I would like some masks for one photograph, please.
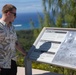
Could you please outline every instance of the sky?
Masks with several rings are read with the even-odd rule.
[[[10,3],[11,4],[15,5],[17,8],[17,13],[23,13],[36,12],[42,12],[43,7],[42,4],[42,0],[0,0],[0,15],[2,12],[1,11],[3,6],[6,4]]]

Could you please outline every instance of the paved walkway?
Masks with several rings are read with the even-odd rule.
[[[62,74],[50,73],[49,71],[45,71],[36,69],[32,69],[32,73],[34,74],[31,75],[60,75]],[[18,70],[17,75],[25,75],[25,68],[23,67],[18,67]]]

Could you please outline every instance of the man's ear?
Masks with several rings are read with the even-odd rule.
[[[9,15],[12,13],[8,12],[6,14],[7,16],[11,16]]]

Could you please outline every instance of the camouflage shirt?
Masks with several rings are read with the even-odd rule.
[[[11,58],[13,60],[17,60],[15,59],[16,57],[16,52],[15,47],[15,43],[17,40],[16,32],[15,31],[13,26],[9,27],[11,28],[7,27],[7,26],[5,22],[0,20],[0,67],[5,68],[10,68],[11,66]]]

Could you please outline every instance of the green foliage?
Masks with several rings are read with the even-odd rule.
[[[40,32],[40,29],[34,29],[33,32],[33,36],[35,40]]]
[[[17,65],[20,66],[24,66],[24,56],[23,56],[18,53],[17,55],[18,55],[17,61]]]
[[[38,16],[40,28],[44,27],[43,26],[43,21],[44,21],[41,15],[38,13]]]
[[[39,21],[42,29],[45,25],[47,27],[51,27],[52,25],[57,27],[65,27],[76,28],[76,1],[74,0],[64,0],[66,1],[62,0],[41,0],[43,1],[43,9],[44,17],[43,19],[40,15],[39,17]],[[54,66],[47,64],[37,62],[33,62],[32,67],[38,69],[48,70],[49,71],[58,73],[66,75],[76,75],[76,71],[71,69],[64,68],[62,67]],[[55,24],[57,25],[54,25],[53,20],[51,20],[50,11],[49,9],[51,8],[51,5],[55,7],[55,8],[52,9],[54,13],[53,15],[55,15],[53,16],[57,18],[55,19],[57,19]],[[65,26],[63,26],[63,22],[64,23],[68,24]],[[60,12],[58,11],[60,8]],[[37,33],[33,34],[36,35],[36,34]],[[56,1],[56,3],[54,2]],[[36,30],[35,32],[37,32]],[[38,33],[39,35],[39,32]]]
[[[24,51],[28,51],[31,47],[32,46],[35,39],[33,37],[33,30],[21,30],[23,31],[19,30],[21,31],[15,31],[17,32],[18,40],[23,48],[26,50]],[[24,56],[19,52],[17,52],[18,59],[17,62],[18,66],[24,66],[24,63],[23,65],[24,61]]]
[[[76,71],[71,69],[63,68],[63,67],[54,66],[49,64],[45,64],[46,63],[32,62],[32,68],[35,68],[36,69],[46,70],[46,71],[55,72],[56,73],[64,74],[64,75],[76,75]],[[24,46],[25,50],[28,51],[31,47],[33,43],[35,40],[33,36],[33,30],[30,31],[30,30],[29,31],[17,31],[17,34],[19,38],[19,41],[23,47]],[[18,66],[24,66],[24,56],[21,53],[17,52],[17,55],[18,55],[18,60],[17,61]],[[28,40],[28,41],[25,41]],[[27,46],[29,46],[27,47]],[[25,44],[25,45],[24,44]],[[26,45],[27,45],[27,46]]]
[[[71,69],[60,67],[48,64],[37,62],[33,61],[35,62],[32,62],[32,68],[37,69],[45,70],[48,71],[57,73],[67,75],[76,75],[76,71]]]
[[[74,19],[74,17],[72,15],[66,14],[65,17],[66,22],[69,23],[73,23]]]
[[[60,17],[58,17],[56,21],[56,26],[59,27],[63,27],[62,24],[63,19]]]
[[[47,12],[45,13],[44,22],[44,26],[46,27],[50,27],[51,26],[51,22],[50,19],[51,21],[49,12]]]
[[[38,29],[34,29],[34,22],[33,22],[31,18],[30,20],[30,24],[32,25],[32,29],[34,30],[24,31],[17,31],[17,36],[18,34],[19,41],[26,51],[28,51],[31,47],[33,43],[37,37],[41,30],[44,26],[49,27],[53,26],[62,27],[63,27],[63,23],[67,23],[67,26],[65,27],[76,28],[76,1],[74,0],[65,0],[65,3],[64,0],[41,0],[43,1],[43,10],[44,18],[42,18],[38,13],[39,17],[40,27],[42,28]],[[33,68],[38,69],[48,70],[49,71],[58,73],[66,75],[76,75],[76,71],[74,70],[61,67],[55,66],[48,64],[36,62],[33,62],[32,65]],[[57,22],[56,20],[56,25],[54,25],[53,19],[52,21],[51,19],[50,12],[51,6],[52,6],[56,7],[52,9],[54,13],[55,14],[53,14],[55,18],[56,16]],[[22,55],[18,52],[17,55],[19,55],[18,60],[18,62],[17,60],[19,66],[24,66],[23,64],[24,60],[22,59],[24,59]],[[58,12],[58,9],[60,9],[60,12]],[[54,2],[56,1],[56,3]]]
[[[33,30],[24,30],[20,31],[17,31],[17,33],[18,39],[21,44],[24,48],[25,50],[29,50],[33,43],[35,39],[33,37]]]
[[[34,23],[32,19],[30,19],[31,30],[32,29],[34,29]]]

